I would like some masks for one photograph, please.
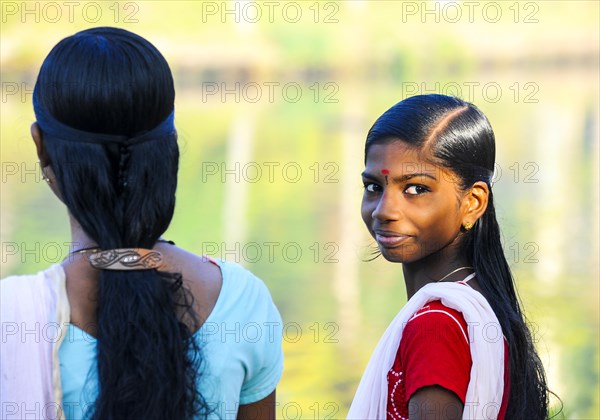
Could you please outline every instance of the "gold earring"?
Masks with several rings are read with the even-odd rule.
[[[46,176],[46,174],[44,170],[44,167],[41,167],[41,163],[40,161],[40,166],[42,175],[42,179],[48,183],[49,184],[53,183],[53,180]]]
[[[469,231],[473,226],[474,225],[470,222],[465,222],[463,226],[466,231]]]

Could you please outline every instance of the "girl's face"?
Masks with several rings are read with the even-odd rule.
[[[406,263],[414,262],[437,253],[441,253],[450,246],[456,245],[464,215],[468,207],[468,202],[459,188],[458,180],[452,172],[423,159],[423,153],[402,141],[395,140],[386,144],[375,144],[370,147],[367,156],[365,170],[362,175],[364,190],[361,210],[363,219],[369,231],[377,243],[382,254],[388,261]]]

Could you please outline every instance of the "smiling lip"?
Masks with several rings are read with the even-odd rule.
[[[375,231],[375,238],[378,243],[385,247],[394,247],[400,245],[404,241],[410,237],[410,236],[392,232],[382,231]]]

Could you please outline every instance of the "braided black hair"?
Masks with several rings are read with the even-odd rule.
[[[102,271],[98,286],[97,329],[97,356],[99,394],[88,415],[96,419],[188,419],[209,413],[208,405],[196,388],[200,373],[201,350],[192,333],[199,327],[199,320],[193,309],[193,296],[183,285],[181,274],[162,272],[153,269],[141,271]],[[56,45],[43,63],[35,86],[34,101],[61,123],[85,132],[119,135],[129,138],[159,125],[174,111],[174,84],[168,64],[156,48],[143,38],[122,29],[110,28],[94,28],[77,33]],[[66,141],[55,135],[45,137],[45,146],[66,206],[88,235],[103,249],[130,247],[151,248],[168,227],[174,212],[179,152],[174,131],[150,142],[131,144],[125,139],[121,144]]]

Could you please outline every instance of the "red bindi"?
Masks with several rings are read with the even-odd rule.
[[[388,180],[389,170],[384,168],[384,169],[381,170],[381,174],[385,176],[386,185],[388,185]]]

